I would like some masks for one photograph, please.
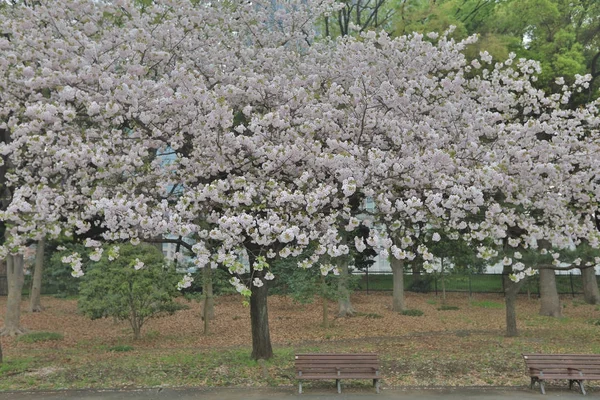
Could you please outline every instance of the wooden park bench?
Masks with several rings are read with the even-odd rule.
[[[553,379],[569,379],[569,389],[572,389],[573,383],[577,383],[582,393],[586,394],[583,382],[585,380],[600,380],[600,354],[585,355],[581,354],[523,354],[526,366],[528,368],[531,379],[530,387],[533,389],[536,382],[540,385],[541,394],[545,394],[545,381]]]
[[[380,366],[378,355],[373,353],[353,354],[314,353],[310,354],[297,354],[295,357],[295,363],[296,377],[299,381],[299,393],[302,394],[302,381],[307,380],[336,379],[338,393],[341,393],[341,379],[372,379],[377,392],[379,394]]]

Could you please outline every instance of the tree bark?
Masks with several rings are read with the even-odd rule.
[[[392,310],[398,312],[403,312],[406,308],[404,300],[404,262],[395,258],[394,256],[391,256],[390,261],[391,267],[393,274],[393,297]]]
[[[268,291],[267,285],[262,271],[254,271],[254,277],[263,280],[263,285],[258,287],[250,283],[251,287],[250,309],[252,340],[252,352],[251,357],[255,360],[272,358],[273,354],[269,329],[267,301]],[[253,260],[251,260],[251,265],[253,264]]]
[[[40,312],[44,310],[41,304],[41,292],[43,269],[44,260],[45,240],[41,239],[37,243],[35,259],[35,266],[34,271],[30,299],[29,312]]]
[[[518,282],[513,281],[508,277],[512,272],[512,268],[509,266],[505,266],[503,273],[505,296],[506,318],[506,337],[514,337],[518,336],[516,313],[516,306],[517,296],[520,289],[526,278]]]
[[[209,334],[209,322],[214,319],[214,301],[213,292],[212,275],[212,271],[211,267],[207,265],[203,270],[203,311],[202,316],[204,323],[204,334],[207,335]]]
[[[600,294],[597,281],[596,272],[594,266],[589,268],[581,268],[581,274],[583,283],[584,301],[589,304],[600,304]]]
[[[539,274],[541,305],[539,314],[545,316],[558,317],[556,318],[562,317],[562,311],[559,297],[556,285],[555,271],[551,269],[545,269],[543,268],[539,270]]]
[[[7,270],[6,259],[2,260],[0,260],[0,295],[5,297],[8,293],[7,274]]]
[[[325,294],[326,293],[327,285],[325,280],[325,276],[321,275],[321,286],[322,292],[321,296],[322,302],[322,314],[323,322],[322,320],[323,326],[325,329],[329,328],[329,309],[328,311],[329,304],[328,300]]]
[[[353,316],[356,312],[351,303],[350,296],[350,291],[348,288],[348,279],[349,275],[348,266],[348,257],[340,257],[338,264],[340,273],[338,283],[338,316],[340,317]]]
[[[7,267],[8,295],[4,322],[4,326],[0,331],[0,335],[5,336],[14,336],[22,334],[27,331],[20,326],[20,310],[22,294],[22,289],[24,281],[23,256],[21,255],[9,255],[7,258]]]
[[[446,302],[446,295],[445,278],[444,259],[444,257],[441,257],[441,275],[442,295],[442,303],[445,304]]]

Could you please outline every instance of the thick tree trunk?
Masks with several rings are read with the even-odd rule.
[[[44,260],[45,240],[41,239],[37,244],[36,250],[35,263],[30,299],[30,303],[29,308],[30,312],[40,312],[44,310],[41,304],[41,292],[43,269]]]
[[[13,336],[22,334],[27,331],[20,326],[20,310],[22,294],[22,289],[24,281],[23,259],[23,255],[16,255],[14,256],[8,255],[7,260],[8,297],[7,299],[6,312],[4,322],[4,327],[0,330],[0,334],[4,336]]]
[[[596,272],[594,267],[580,269],[583,283],[584,301],[589,304],[600,304],[600,294],[597,281]]]
[[[516,282],[512,281],[509,276],[512,272],[512,268],[509,266],[505,266],[503,273],[505,295],[506,317],[506,337],[514,337],[518,336],[516,313],[516,306],[517,296],[520,288],[526,279]]]
[[[551,269],[545,269],[543,268],[539,270],[539,274],[541,305],[539,314],[545,316],[558,317],[562,317],[562,313],[560,301],[556,285],[555,271]]]
[[[398,312],[403,312],[406,308],[404,300],[404,262],[395,258],[394,256],[391,256],[390,262],[393,275],[393,297],[392,310]]]
[[[255,271],[254,275],[263,281],[263,286],[257,287],[251,283],[250,313],[251,319],[252,343],[252,353],[251,357],[256,360],[261,359],[270,359],[273,355],[269,329],[267,301],[268,291],[267,285],[262,272]]]
[[[338,283],[338,316],[340,317],[353,316],[356,312],[351,303],[350,296],[350,291],[348,288],[348,280],[349,276],[348,265],[348,257],[340,257],[339,264],[338,264],[340,272]]]
[[[209,321],[213,320],[215,315],[214,312],[214,302],[213,289],[212,274],[212,270],[210,266],[205,266],[203,270],[203,310],[202,317],[204,321],[205,329],[205,334],[209,334],[207,328]]]

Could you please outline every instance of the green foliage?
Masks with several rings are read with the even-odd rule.
[[[324,297],[329,300],[336,300],[338,296],[337,284],[339,278],[331,273],[324,277],[317,266],[307,269],[297,268],[299,258],[289,257],[276,260],[273,264],[272,269],[277,279],[271,282],[270,293],[275,294],[288,295],[295,301],[304,304],[312,302],[316,296]],[[358,283],[360,279],[358,276],[348,276],[348,286],[349,290],[354,290],[358,287]]]
[[[211,278],[213,290],[213,295],[215,296],[238,293],[229,281],[231,276],[228,272],[221,269],[212,269]],[[187,300],[201,300],[204,280],[204,275],[202,269],[199,269],[193,276],[194,280],[189,288],[185,288],[180,291]]]
[[[455,306],[443,304],[438,309],[438,310],[443,311],[455,310],[459,310],[459,307],[457,306]]]
[[[401,314],[407,316],[411,316],[416,317],[425,315],[424,314],[424,312],[420,310],[416,309],[409,309],[401,311]]]
[[[165,267],[162,253],[154,246],[142,244],[137,246],[123,245],[120,251],[120,257],[110,262],[105,254],[100,261],[93,265],[83,278],[80,288],[79,308],[82,313],[93,319],[108,317],[129,321],[133,330],[134,338],[138,339],[143,325],[149,318],[157,317],[166,313],[171,314],[183,307],[172,300],[178,295],[176,285],[180,277],[175,272],[173,268]],[[144,263],[144,267],[137,271],[133,266],[140,261]]]
[[[89,263],[88,250],[84,245],[67,242],[51,242],[47,244],[44,263],[44,272],[42,278],[42,289],[43,293],[51,293],[60,298],[66,298],[78,295],[81,278],[76,278],[71,275],[72,270],[71,266],[62,262],[61,259],[66,256],[76,253],[81,254],[84,265],[83,270],[87,270]],[[62,249],[58,251],[57,247]]]
[[[435,279],[432,275],[412,275],[412,280],[409,285],[408,290],[414,292],[421,292],[423,293],[430,292]]]
[[[38,332],[34,332],[28,333],[18,337],[17,341],[24,343],[30,343],[28,344],[46,341],[54,341],[61,340],[64,338],[62,334],[54,332],[49,332],[42,331]]]

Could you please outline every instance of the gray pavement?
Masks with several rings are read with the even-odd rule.
[[[405,399],[426,400],[468,400],[472,399],[497,400],[548,400],[557,398],[564,400],[591,398],[600,398],[600,390],[593,388],[585,397],[576,390],[570,391],[566,388],[549,386],[546,390],[546,395],[542,395],[539,391],[522,388],[444,388],[418,389],[413,388],[399,389],[382,389],[379,395],[369,388],[349,388],[338,395],[334,386],[330,389],[305,387],[305,392],[299,396],[296,388],[218,388],[214,389],[202,388],[160,389],[117,390],[47,391],[0,392],[0,400],[136,400],[242,400],[347,400],[401,400]]]

